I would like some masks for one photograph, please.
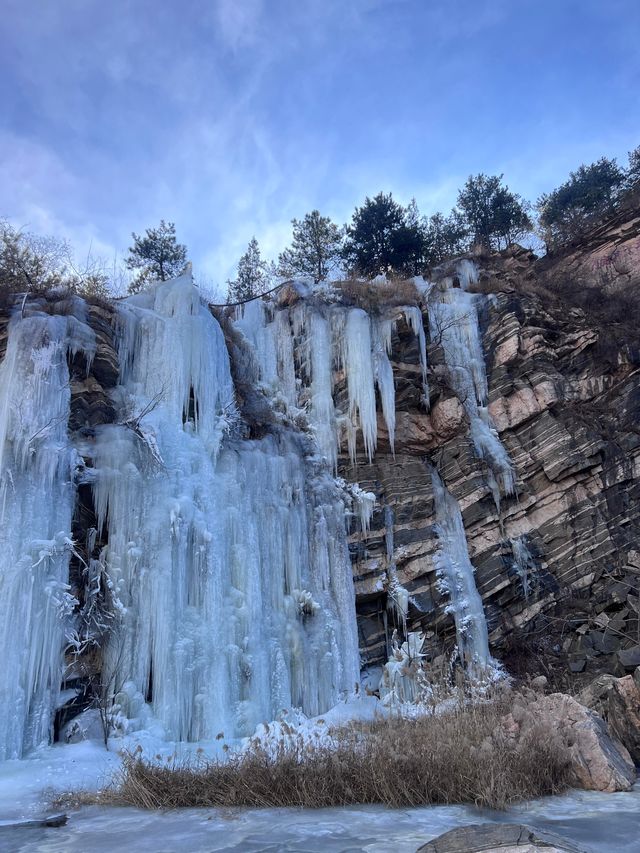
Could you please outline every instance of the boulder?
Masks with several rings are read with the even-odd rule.
[[[548,685],[548,680],[545,675],[541,675],[536,677],[532,680],[530,685],[533,690],[539,693],[544,694]]]
[[[508,741],[516,744],[524,739],[525,744],[529,733],[539,726],[559,739],[565,747],[570,761],[570,772],[572,784],[576,787],[610,792],[630,790],[636,779],[635,766],[626,748],[612,738],[603,719],[572,697],[565,694],[555,693],[547,696],[539,696],[535,701],[517,705],[503,720],[503,732]]]
[[[640,644],[624,649],[620,649],[617,653],[618,659],[623,668],[627,671],[634,670],[640,667]]]
[[[600,676],[579,694],[579,702],[598,713],[606,720],[611,732],[625,747],[636,764],[640,764],[640,667],[634,674],[619,678],[609,675]]]
[[[585,853],[582,849],[555,833],[545,830],[540,830],[521,824],[475,824],[457,828],[441,835],[419,848],[417,853],[475,853],[493,851],[504,853],[566,853]]]

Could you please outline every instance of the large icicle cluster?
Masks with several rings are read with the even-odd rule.
[[[429,320],[431,341],[442,346],[451,384],[462,403],[469,419],[472,440],[477,454],[486,461],[490,471],[490,483],[498,506],[500,498],[500,486],[504,494],[513,494],[515,490],[515,474],[509,455],[500,440],[487,408],[488,396],[487,378],[478,317],[478,306],[485,297],[467,292],[464,288],[477,279],[477,271],[471,260],[458,261],[458,277],[462,287],[454,288],[449,277],[431,289],[429,307]]]
[[[360,308],[327,303],[312,298],[301,301],[291,308],[280,309],[262,300],[252,301],[239,312],[236,322],[254,348],[260,371],[260,380],[267,391],[275,397],[280,397],[289,411],[304,409],[320,453],[336,471],[339,448],[346,443],[351,461],[355,461],[357,437],[360,433],[366,455],[370,461],[375,453],[377,437],[376,388],[380,399],[383,416],[393,451],[395,432],[395,386],[390,356],[392,334],[398,319],[403,316],[418,339],[425,406],[428,402],[426,341],[420,309],[414,306],[390,309],[387,315],[373,317]],[[334,394],[334,382],[337,374],[343,374],[346,380],[347,400],[345,406],[336,405]]]
[[[69,442],[67,430],[71,397],[68,358],[83,350],[88,363],[96,350],[93,333],[84,321],[80,302],[65,306],[78,316],[52,316],[29,305],[10,320],[7,352],[0,368],[0,648],[2,655],[0,673],[0,759],[15,758],[50,739],[54,712],[62,678],[65,625],[75,602],[69,592],[69,559],[72,547],[71,526],[75,494],[74,473],[80,458]]]
[[[354,604],[341,495],[327,469],[312,469],[299,434],[284,429],[259,441],[221,442],[235,404],[227,352],[220,326],[203,305],[188,278],[161,284],[121,305],[118,322],[122,371],[119,392],[121,424],[99,428],[94,451],[94,498],[100,526],[108,529],[107,571],[122,614],[108,644],[106,671],[116,690],[123,713],[139,728],[154,718],[171,740],[196,740],[250,734],[259,722],[273,719],[284,707],[299,706],[309,715],[327,711],[359,678]],[[266,363],[276,358],[268,335],[255,342]]]
[[[457,644],[460,658],[470,674],[481,676],[488,667],[496,666],[489,653],[487,625],[482,600],[475,583],[474,568],[470,561],[462,517],[458,503],[446,488],[435,468],[432,468],[432,480],[438,541],[438,549],[434,558],[439,584],[450,600],[446,610],[454,616]]]

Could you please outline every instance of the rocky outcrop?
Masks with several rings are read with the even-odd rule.
[[[603,719],[566,694],[556,693],[527,702],[515,700],[511,712],[503,719],[502,728],[505,747],[514,749],[526,748],[531,733],[540,729],[558,740],[558,748],[565,750],[569,761],[570,776],[574,787],[609,792],[629,790],[636,781],[635,766],[626,748],[612,738]],[[500,747],[500,737],[498,733],[497,740]]]
[[[540,830],[521,824],[472,824],[467,826],[457,828],[441,835],[419,848],[417,853],[479,853],[483,851],[501,851],[501,853],[585,853],[582,849],[553,832],[546,830]]]
[[[640,765],[640,667],[633,675],[617,678],[607,674],[600,676],[579,694],[578,699],[583,705],[594,710],[605,719],[611,732],[627,749],[635,763]]]
[[[429,463],[434,464],[461,508],[469,552],[487,617],[492,651],[514,672],[542,672],[554,679],[566,672],[592,674],[602,671],[622,675],[637,666],[640,595],[640,429],[640,352],[629,339],[584,310],[547,295],[552,268],[522,249],[479,260],[481,272],[477,290],[498,293],[485,299],[480,319],[489,388],[489,411],[516,470],[516,494],[495,502],[488,465],[475,454],[464,407],[452,392],[441,348],[432,340],[428,347],[431,408],[428,413],[420,403],[419,358],[414,339],[400,321],[392,341],[397,411],[396,451],[391,453],[380,417],[378,451],[371,465],[361,454],[354,467],[343,457],[341,474],[377,494],[378,505],[368,537],[355,532],[351,542],[363,659],[370,664],[382,664],[394,625],[387,603],[389,520],[393,519],[393,561],[399,582],[411,593],[407,629],[425,631],[428,655],[435,657],[453,646],[454,626],[437,581],[434,563],[434,509]],[[638,231],[635,218],[627,228],[622,222],[615,226],[621,237]],[[594,242],[583,249],[591,254]]]
[[[640,195],[637,190],[611,219],[604,222],[583,238],[566,247],[559,253],[550,255],[541,266],[553,280],[561,276],[572,282],[576,287],[601,286],[610,292],[630,290],[640,285]]]

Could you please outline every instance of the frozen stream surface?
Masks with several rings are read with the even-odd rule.
[[[120,849],[136,853],[212,853],[216,851],[241,851],[247,853],[262,851],[299,851],[303,853],[343,853],[347,851],[393,851],[397,853],[413,853],[420,845],[446,831],[465,824],[484,822],[518,822],[554,830],[591,853],[637,853],[640,849],[640,782],[630,793],[571,792],[562,796],[542,799],[502,813],[459,806],[431,807],[393,810],[375,806],[323,809],[215,809],[185,810],[163,813],[120,808],[86,807],[70,812],[67,825],[59,828],[11,828],[5,824],[16,819],[46,814],[41,791],[48,788],[89,787],[118,764],[117,756],[88,743],[49,749],[30,759],[0,763],[0,851],[8,853],[109,853]]]

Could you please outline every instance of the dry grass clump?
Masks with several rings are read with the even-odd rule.
[[[107,789],[97,794],[72,797],[71,802],[127,805],[146,808],[213,807],[272,807],[301,806],[313,808],[373,803],[396,807],[436,804],[468,803],[501,809],[516,801],[556,793],[567,787],[567,758],[562,746],[556,743],[552,732],[535,728],[515,746],[503,735],[499,720],[509,706],[502,700],[458,708],[446,714],[410,719],[395,717],[333,731],[333,744],[312,745],[295,736],[268,748],[256,741],[250,751],[232,756],[227,761],[175,762],[167,766],[150,762],[137,755],[126,754],[120,774]]]
[[[388,308],[399,306],[418,304],[420,295],[415,284],[412,280],[389,280],[382,282],[361,281],[352,279],[333,283],[333,288],[341,293],[343,303],[363,308],[369,313],[379,313]]]

